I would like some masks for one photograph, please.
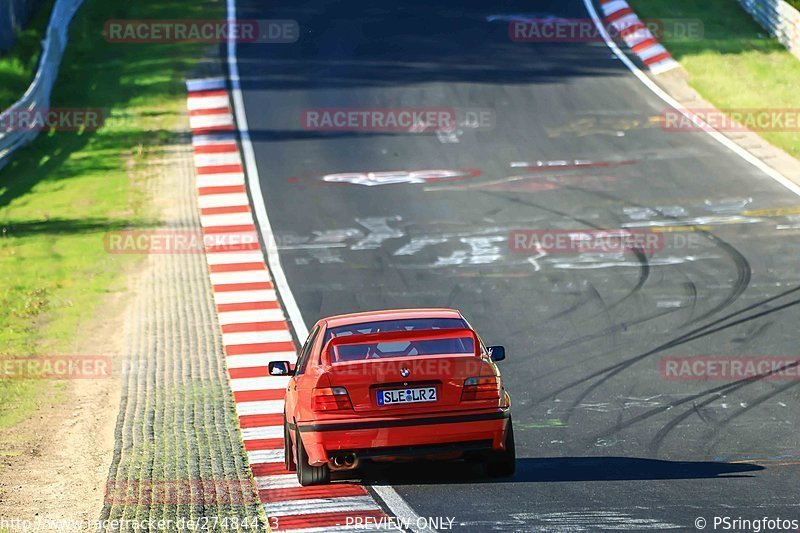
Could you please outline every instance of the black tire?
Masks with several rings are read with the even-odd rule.
[[[301,439],[298,431],[296,429],[295,434],[295,446],[296,452],[297,474],[299,485],[306,486],[326,484],[330,482],[330,470],[328,464],[320,466],[311,466],[308,462],[308,456]]]
[[[516,460],[512,421],[509,418],[508,429],[505,444],[505,450],[500,452],[492,452],[490,455],[486,464],[486,471],[489,476],[494,477],[503,477],[512,476],[515,472]]]
[[[284,413],[283,427],[284,425],[284,444],[285,466],[286,470],[290,472],[296,471],[296,467],[288,425]]]

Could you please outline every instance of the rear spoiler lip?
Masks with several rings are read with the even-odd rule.
[[[467,328],[452,328],[450,329],[424,330],[412,330],[381,332],[375,333],[343,336],[331,338],[323,348],[322,353],[325,363],[331,364],[330,350],[335,346],[350,345],[379,342],[387,342],[411,340],[428,340],[465,337],[469,337],[473,340],[475,351],[474,356],[480,356],[480,343],[475,332]]]

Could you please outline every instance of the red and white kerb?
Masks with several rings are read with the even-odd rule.
[[[357,484],[335,483],[320,487],[300,487],[295,474],[284,469],[282,413],[288,378],[268,376],[267,364],[272,360],[296,360],[296,347],[257,239],[235,239],[243,234],[253,235],[257,232],[246,188],[244,171],[225,79],[193,79],[187,82],[190,125],[192,131],[201,226],[204,234],[220,235],[225,242],[244,242],[240,245],[207,246],[205,250],[222,335],[227,367],[243,440],[251,470],[273,531],[317,532],[342,530],[357,531],[351,523],[365,523],[357,517],[377,520],[388,517],[365,488]]]
[[[632,50],[655,75],[676,68],[678,64],[667,50],[658,41],[634,12],[625,0],[601,0],[601,8],[608,23],[618,30],[621,37]]]

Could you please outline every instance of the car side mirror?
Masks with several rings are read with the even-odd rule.
[[[294,371],[288,361],[273,361],[268,363],[268,369],[269,375],[274,376],[289,376],[294,375]]]
[[[504,360],[506,358],[504,346],[489,346],[488,349],[491,360],[496,362]]]

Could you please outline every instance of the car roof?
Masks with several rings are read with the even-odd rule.
[[[362,323],[372,321],[395,320],[422,318],[462,318],[461,314],[458,310],[446,308],[420,308],[416,309],[405,309],[383,310],[346,314],[329,317],[322,320],[330,327],[335,327]]]

